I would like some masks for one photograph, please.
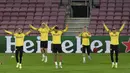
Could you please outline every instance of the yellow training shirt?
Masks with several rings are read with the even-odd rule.
[[[82,45],[88,46],[89,44],[90,46],[90,40],[91,34],[88,32],[82,32],[79,36],[83,37],[82,38]]]
[[[46,28],[39,28],[38,30],[40,34],[40,37],[41,41],[48,41],[48,36],[50,29]]]
[[[52,32],[51,30],[52,38],[52,43],[55,44],[61,44],[61,37],[64,31],[65,33],[68,29],[68,27],[67,27],[63,30],[57,30],[57,32],[53,30]]]
[[[52,36],[52,43],[55,44],[61,44],[61,37],[63,32],[59,30],[59,31],[56,32],[54,31],[51,32]]]
[[[114,32],[109,32],[110,37],[111,41],[110,44],[114,45],[118,45],[119,43],[119,37],[120,33],[118,32],[112,33]]]
[[[19,33],[15,33],[14,36],[15,36],[15,40],[16,46],[23,46],[24,44],[24,40],[25,34],[24,33],[20,33],[19,35]]]

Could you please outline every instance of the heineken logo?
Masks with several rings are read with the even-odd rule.
[[[64,53],[81,53],[81,49],[82,45],[81,42],[81,38],[76,36],[75,37],[71,37],[71,39],[67,39],[66,37],[66,39],[64,38],[61,45],[62,45],[62,49]],[[28,39],[24,41],[24,45],[23,48],[25,53],[34,53],[34,52],[38,53],[42,52],[40,50],[40,40],[39,36],[34,38],[36,38],[36,41],[33,40],[33,41],[30,39]],[[90,48],[93,52],[94,48],[95,48],[99,49],[97,51],[97,53],[104,53],[102,52],[106,53],[110,53],[110,41],[109,40],[105,40],[103,43],[99,38],[99,40],[95,40],[91,41]],[[6,48],[5,53],[12,53],[12,49],[11,51],[12,47],[11,46],[15,45],[15,44],[14,40],[12,43],[12,38],[14,37],[10,36],[5,36],[6,40]],[[48,53],[52,53],[51,46],[52,41],[50,39],[48,42],[48,50],[47,48]],[[105,47],[102,46],[106,45],[105,46]]]
[[[97,53],[110,53],[110,39],[109,41],[110,37],[108,36],[94,36],[90,39],[91,41],[90,48],[92,52]],[[81,42],[82,42],[80,37],[74,36],[63,36],[62,39],[62,49],[64,53],[81,53],[81,49],[82,45]],[[23,48],[25,53],[38,53],[42,52],[40,50],[40,37],[38,36],[29,36],[25,37],[25,39]],[[15,48],[15,41],[14,37],[10,36],[0,36],[1,44],[0,42],[1,47],[0,52],[3,53],[12,53],[12,52]],[[124,53],[124,52],[128,53],[130,50],[130,43],[129,36],[121,36],[120,38],[120,42],[119,46],[120,52]],[[48,53],[52,53],[51,46],[52,40],[51,42],[52,37],[49,37],[48,46],[48,50],[47,48]]]

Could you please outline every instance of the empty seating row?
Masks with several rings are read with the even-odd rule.
[[[91,19],[89,27],[89,31],[92,32],[93,35],[98,35],[96,36],[100,35],[98,36],[103,35],[108,35],[105,30],[103,26],[102,21],[106,21],[105,22],[110,29],[114,27],[117,27],[115,28],[119,29],[124,21],[127,21],[127,23],[124,28],[126,28],[122,31],[121,35],[123,36],[128,35],[130,35],[130,21],[129,23],[130,19],[130,0],[99,0],[100,8],[93,8],[91,12]]]
[[[66,6],[60,6],[60,0],[0,0],[0,29],[3,29],[1,30],[0,31],[0,35],[4,35],[6,34],[2,31],[5,29],[12,31],[13,31],[18,28],[23,28],[23,32],[24,31],[30,30],[29,24],[31,24],[35,26],[36,27],[40,27],[42,22],[48,22],[48,25],[51,27],[57,24],[62,30],[64,27],[66,12]],[[38,32],[33,32],[29,35],[38,35]],[[63,4],[67,3],[68,0],[63,0]]]

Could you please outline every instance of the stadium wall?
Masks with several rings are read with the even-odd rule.
[[[76,36],[63,36],[62,39],[62,49],[64,53],[81,53],[81,46],[82,48],[81,42],[81,38]],[[94,47],[95,48],[99,49],[98,50],[97,53],[110,53],[110,39],[109,41],[110,37],[108,36],[94,36],[89,40],[91,40],[91,44],[90,47],[93,52]],[[24,52],[27,53],[40,53],[40,37],[38,36],[27,36],[26,38],[25,36],[24,48]],[[12,50],[16,49],[15,48],[15,42],[14,42],[15,40],[13,36],[0,36],[0,40],[1,40],[0,44],[1,48],[0,49],[0,53],[12,53]],[[120,39],[119,51],[123,53],[128,52],[129,52],[130,48],[130,45],[129,36],[121,36]],[[48,53],[52,53],[51,48],[51,37],[49,37],[48,48]],[[126,47],[125,45],[126,43]]]

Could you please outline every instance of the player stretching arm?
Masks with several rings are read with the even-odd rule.
[[[86,58],[85,53],[87,49],[88,58],[91,60],[90,53],[91,52],[90,45],[90,41],[91,33],[87,31],[86,26],[84,26],[83,31],[83,32],[78,35],[81,37],[82,41],[82,48],[81,48],[83,55],[83,63],[86,63]]]
[[[42,62],[43,60],[46,64],[47,60],[47,55],[48,41],[48,36],[50,29],[47,24],[49,23],[46,22],[45,24],[44,22],[42,23],[40,28],[37,28],[33,26],[30,24],[30,28],[32,28],[34,30],[38,31],[40,34],[40,39],[41,43],[40,44],[42,56]]]
[[[63,30],[59,30],[58,26],[54,26],[56,27],[51,31],[52,39],[52,50],[54,54],[54,60],[56,68],[57,70],[58,66],[57,59],[59,55],[60,62],[59,60],[59,67],[62,68],[62,51],[61,42],[61,38],[62,34],[68,30],[68,25],[65,26],[67,27]]]
[[[24,34],[21,28],[18,28],[15,32],[15,33],[5,30],[5,32],[11,35],[15,36],[15,42],[16,50],[15,54],[16,60],[17,63],[16,68],[20,68],[21,70],[22,66],[22,61],[23,51],[24,41],[24,37],[30,33],[31,31],[31,30],[25,33]],[[19,60],[20,58],[20,62]],[[19,56],[19,54],[20,54],[20,55]]]
[[[117,68],[118,66],[118,57],[119,43],[119,39],[120,33],[123,29],[126,23],[127,22],[123,22],[123,24],[119,30],[116,30],[116,28],[114,26],[112,30],[109,30],[105,23],[103,21],[103,25],[106,31],[109,32],[110,40],[110,53],[112,65],[112,68],[115,68],[113,67]],[[115,55],[116,57],[115,58],[116,62],[114,62],[113,54],[115,51]]]

